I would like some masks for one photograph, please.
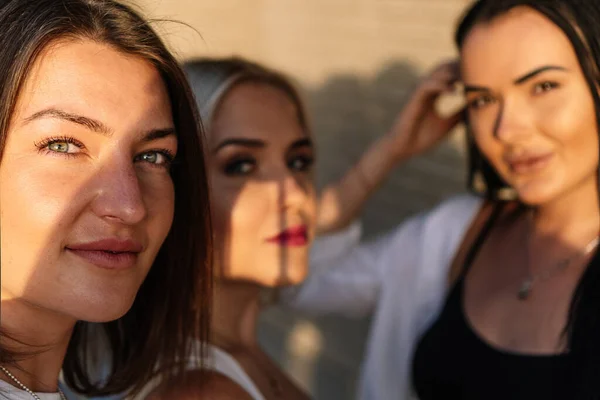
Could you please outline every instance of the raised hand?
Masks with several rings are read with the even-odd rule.
[[[436,100],[444,93],[452,92],[455,84],[459,78],[459,71],[458,62],[454,61],[438,65],[435,69],[418,84],[410,99],[397,118],[388,134],[390,138],[396,159],[405,159],[420,154],[430,149],[445,137],[462,119],[463,109],[449,116],[441,116],[435,109]]]
[[[317,219],[318,233],[325,233],[335,231],[345,227],[357,217],[366,201],[395,167],[410,157],[425,152],[444,138],[461,119],[462,110],[448,117],[439,115],[435,108],[436,101],[441,94],[452,91],[459,75],[457,62],[442,64],[420,82],[388,133],[379,138],[348,171],[340,180],[325,187],[319,199],[319,211]]]

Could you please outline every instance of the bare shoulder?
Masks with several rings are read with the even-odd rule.
[[[226,376],[216,371],[205,371],[193,370],[187,372],[183,383],[176,385],[159,385],[150,395],[146,397],[146,400],[170,400],[174,399],[185,400],[194,400],[198,399],[207,400],[253,400],[251,396],[238,384]]]

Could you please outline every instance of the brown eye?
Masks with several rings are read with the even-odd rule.
[[[289,160],[288,164],[288,168],[294,171],[304,172],[310,170],[314,162],[313,157],[307,156],[297,156]]]
[[[556,88],[559,86],[556,82],[547,81],[534,85],[534,94],[540,94],[546,92],[547,92]]]
[[[493,97],[487,94],[479,96],[478,96],[471,100],[468,104],[469,108],[476,110],[481,109],[490,104],[493,103],[494,99]]]
[[[256,166],[256,161],[252,159],[239,159],[230,162],[225,165],[224,172],[226,175],[233,176],[244,176],[250,174],[255,170]]]

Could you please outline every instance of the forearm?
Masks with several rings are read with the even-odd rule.
[[[393,145],[391,135],[387,134],[376,141],[347,172],[340,180],[325,187],[322,192],[319,199],[318,222],[318,234],[324,234],[345,228],[358,216],[371,194],[382,184],[397,165],[406,159],[404,155],[396,151],[396,146]]]
[[[388,133],[374,143],[340,181],[325,187],[319,200],[318,233],[325,233],[341,229],[348,225],[360,212],[369,197],[386,178],[394,167],[412,155],[422,154],[441,140],[462,120],[463,114],[462,109],[449,116],[439,115],[435,108],[435,102],[442,93],[453,90],[453,85],[458,75],[457,63],[453,62],[440,65],[432,74],[419,85]]]

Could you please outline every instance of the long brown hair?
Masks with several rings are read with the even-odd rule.
[[[158,364],[164,367],[165,379],[173,378],[179,373],[193,348],[192,341],[199,338],[202,344],[208,337],[212,283],[210,218],[207,180],[202,146],[203,132],[194,100],[183,72],[158,36],[144,19],[130,8],[113,0],[2,0],[0,8],[0,163],[4,148],[8,129],[18,95],[32,65],[44,48],[58,39],[79,38],[105,43],[120,51],[148,61],[159,71],[168,90],[179,143],[179,152],[171,173],[175,189],[175,207],[173,225],[136,297],[132,307],[123,317],[109,323],[93,324],[81,321],[76,324],[63,365],[64,380],[74,390],[89,395],[101,395],[124,392],[138,392],[156,372]],[[90,371],[93,355],[99,353],[110,361],[107,374],[100,382]],[[0,347],[0,363],[7,364],[16,362],[15,355]],[[11,332],[4,332],[3,337],[8,338]],[[106,346],[99,349],[101,341]]]

